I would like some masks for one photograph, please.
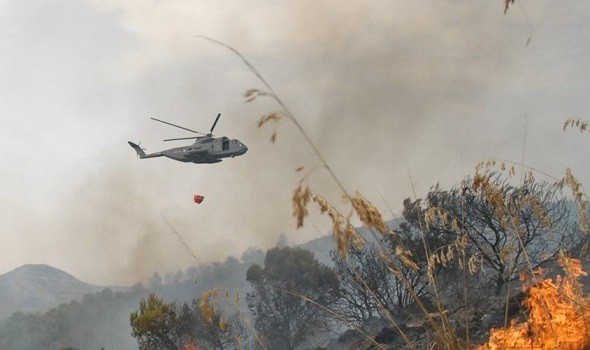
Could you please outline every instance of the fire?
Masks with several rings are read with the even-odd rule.
[[[578,280],[579,276],[587,274],[581,269],[581,263],[578,259],[560,258],[559,262],[566,273],[565,277],[557,276],[555,283],[550,279],[541,280],[529,288],[528,295],[523,304],[528,310],[528,320],[524,323],[517,324],[513,322],[507,329],[492,329],[488,344],[479,346],[475,350],[526,349],[532,349],[536,350],[549,349],[574,350],[587,348],[590,344],[590,301],[584,297],[582,287]]]
[[[184,350],[200,350],[196,347],[197,346],[191,343],[184,345]]]

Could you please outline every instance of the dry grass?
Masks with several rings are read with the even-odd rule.
[[[578,205],[578,212],[580,225],[580,229],[584,232],[589,233],[590,231],[590,224],[586,212],[586,202],[587,198],[584,193],[583,188],[581,184],[574,176],[570,168],[566,169],[566,174],[564,178],[558,182],[558,186],[562,187],[567,185],[571,190],[572,194]]]
[[[513,233],[521,247],[528,266],[528,273],[532,276],[536,275],[528,256],[527,250],[523,241],[522,222],[519,214],[526,205],[537,219],[541,227],[551,227],[552,221],[547,211],[533,195],[524,194],[517,206],[510,202],[512,194],[505,193],[491,181],[494,172],[482,172],[482,169],[496,167],[510,178],[516,175],[515,165],[509,166],[505,163],[492,160],[479,165],[470,185],[474,191],[481,191],[490,205],[494,208],[494,213],[504,229]],[[467,241],[458,221],[439,207],[430,207],[425,210],[425,225],[443,222],[458,235],[453,244],[440,247],[428,255],[428,276],[432,284],[436,285],[435,267],[439,265],[446,267],[456,258],[460,267],[473,274],[483,267],[483,258],[480,254],[466,255]],[[330,204],[307,187],[300,185],[295,192],[293,203],[298,224],[302,226],[307,213],[306,205],[311,201],[317,202],[322,213],[328,213],[334,225],[333,230],[338,250],[342,255],[346,255],[350,236],[360,238],[350,223],[350,217],[344,217]],[[435,294],[438,313],[429,313],[423,308],[424,316],[435,331],[436,335],[433,346],[442,349],[462,349],[470,347],[469,342],[458,338],[447,317],[447,311]],[[544,325],[551,325],[555,322],[545,316],[561,305],[551,304],[550,300],[556,300],[557,296],[567,299],[577,298],[579,305],[581,296],[572,294],[572,278],[557,281],[557,286],[552,295],[535,294],[536,289],[531,289],[531,295],[524,306],[537,309],[537,317],[541,311],[545,313]],[[365,226],[373,229],[382,234],[398,234],[388,228],[378,210],[359,193],[355,193],[350,202],[355,213]],[[564,178],[557,182],[560,188],[567,185],[572,191],[572,195],[579,205],[580,226],[586,231],[588,226],[585,211],[585,196],[581,185],[568,168]],[[412,260],[412,252],[399,245],[395,249],[395,254],[388,256],[386,260],[399,259],[405,267],[416,270],[421,268]],[[514,248],[506,247],[500,253],[502,262],[511,263]],[[561,260],[571,277],[574,270],[578,270],[576,260]],[[522,183],[535,183],[535,178],[530,169],[522,178]],[[402,273],[391,264],[390,272],[402,280]],[[506,332],[520,332],[528,326],[520,326],[519,331],[507,330]],[[398,330],[398,325],[390,318],[390,323]],[[349,227],[349,235],[341,227]],[[500,331],[496,331],[494,340],[498,337]],[[580,322],[586,322],[585,315]],[[420,304],[419,297],[414,299]],[[567,280],[569,284],[562,284]]]
[[[351,204],[356,213],[361,221],[366,227],[375,229],[382,234],[393,233],[393,232],[385,223],[380,212],[376,208],[374,205],[358,192],[351,198]]]
[[[578,118],[569,118],[564,122],[563,127],[564,132],[568,127],[573,128],[577,128],[581,132],[583,132],[590,131],[588,122],[585,121]]]
[[[514,4],[514,1],[516,0],[504,0],[505,7],[504,11],[505,15],[508,10],[510,5],[510,4]]]
[[[202,294],[199,304],[199,310],[207,323],[210,325],[213,325],[213,318],[218,309],[217,304],[213,300],[217,295],[217,287]],[[223,331],[226,327],[225,326],[224,327],[220,327]],[[225,322],[221,318],[220,323]]]
[[[351,210],[349,215],[344,215],[321,195],[309,187],[303,177],[294,191],[292,199],[293,211],[297,228],[303,227],[309,213],[308,206],[313,202],[322,214],[326,214],[332,222],[332,230],[337,249],[341,256],[346,256],[351,244],[361,248],[365,241],[350,222],[354,215],[367,227],[372,229],[382,235],[398,235],[386,225],[381,214],[371,202],[358,192],[352,195],[345,188],[337,175],[333,172],[325,158],[295,117],[258,71],[233,47],[206,37],[205,39],[227,48],[237,55],[264,86],[266,90],[250,89],[244,95],[246,102],[251,102],[260,97],[267,97],[277,101],[280,110],[261,117],[257,126],[262,127],[272,122],[274,126],[270,139],[273,143],[277,136],[276,127],[283,117],[292,122],[310,146],[321,163],[321,168],[325,168],[340,190],[350,206]],[[424,240],[424,249],[427,255],[427,275],[433,290],[431,295],[438,312],[433,314],[428,311],[409,282],[397,265],[390,262],[399,262],[404,266],[413,270],[421,270],[419,264],[413,260],[414,253],[401,245],[397,246],[393,252],[382,258],[392,272],[408,290],[423,313],[424,318],[435,333],[434,341],[430,344],[431,348],[442,349],[466,349],[470,347],[468,334],[466,339],[460,339],[448,318],[448,313],[438,292],[436,270],[438,266],[447,267],[454,261],[466,273],[473,274],[483,267],[484,257],[477,253],[469,256],[467,253],[468,241],[461,223],[454,217],[440,208],[432,206],[425,209],[424,231],[432,222],[443,223],[448,226],[449,230],[456,233],[456,240],[451,244],[433,249]],[[483,192],[488,203],[494,208],[495,216],[505,230],[513,235],[522,249],[524,257],[528,265],[528,272],[532,277],[536,274],[529,259],[521,230],[521,224],[519,214],[522,208],[511,203],[509,198],[491,180],[490,168],[494,168],[510,177],[515,177],[517,163],[505,161],[490,160],[479,164],[475,170],[475,174],[470,184],[471,190]],[[572,195],[578,203],[582,229],[587,233],[590,227],[586,215],[585,196],[581,185],[568,168],[565,177],[557,182],[560,187],[567,186],[572,190]],[[532,208],[535,216],[540,219],[541,225],[548,226],[552,224],[551,219],[541,204],[531,196],[518,203]],[[588,130],[588,124],[578,119],[567,119],[562,128],[575,127],[582,132]],[[514,247],[507,247],[500,252],[502,262],[509,263],[514,259]],[[565,295],[578,289],[568,290],[560,279],[554,289],[559,292],[554,298]],[[523,172],[522,182],[534,181],[533,173],[534,169],[524,172],[525,165],[520,163]],[[543,304],[542,309],[547,312],[547,301],[538,296],[528,301],[531,308],[535,302]],[[409,346],[414,347],[406,336],[390,316],[390,322],[408,342]],[[575,275],[576,262],[565,263],[570,275]],[[204,304],[202,311],[205,317],[211,313],[211,305]],[[515,0],[504,0],[505,13]],[[545,323],[552,327],[554,320],[544,319]],[[569,295],[568,298],[578,298],[580,295]],[[296,171],[300,171],[305,167],[301,166]],[[383,310],[387,315],[390,310]]]

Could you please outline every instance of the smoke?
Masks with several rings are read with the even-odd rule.
[[[584,139],[565,140],[559,129],[564,118],[587,111],[588,66],[577,62],[588,53],[573,40],[590,34],[585,4],[562,5],[556,10],[550,2],[524,6],[534,30],[530,48],[524,46],[532,30],[518,10],[503,16],[501,5],[460,2],[427,3],[378,1],[374,3],[306,2],[153,2],[139,8],[131,1],[72,2],[55,0],[11,4],[0,9],[0,19],[8,31],[0,43],[0,95],[3,101],[0,140],[4,193],[0,202],[5,210],[0,216],[6,227],[1,237],[19,248],[6,254],[0,269],[7,270],[24,263],[44,262],[63,269],[88,282],[130,284],[158,273],[186,267],[196,263],[162,217],[166,217],[202,262],[240,255],[248,246],[270,247],[283,232],[293,243],[303,242],[329,230],[329,223],[315,215],[304,230],[295,231],[290,206],[292,191],[301,176],[294,168],[318,166],[319,162],[298,130],[285,118],[278,123],[278,140],[273,146],[268,140],[274,127],[256,128],[258,118],[279,108],[272,100],[263,98],[244,105],[242,95],[246,89],[263,87],[232,52],[195,37],[204,34],[232,45],[254,64],[292,111],[350,192],[358,189],[387,213],[381,194],[396,211],[415,187],[418,197],[437,182],[450,185],[472,170],[478,161],[490,157],[521,159],[525,113],[527,117],[527,159],[529,164],[558,173],[568,164],[581,164],[581,155],[574,151],[562,157],[565,149],[586,144]],[[217,113],[223,114],[214,133],[241,140],[250,147],[247,155],[210,165],[183,164],[162,158],[139,161],[125,141],[140,142],[150,152],[176,146],[161,140],[193,135],[149,120],[151,116],[201,131],[208,131]],[[340,192],[324,170],[318,169],[308,178],[312,185],[331,200],[340,204]],[[200,206],[192,202],[194,193],[206,197]],[[544,140],[553,139],[558,146],[549,146]],[[564,28],[571,19],[576,28]]]

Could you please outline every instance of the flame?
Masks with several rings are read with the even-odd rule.
[[[197,346],[191,343],[184,345],[184,350],[199,350],[199,348],[197,348]]]
[[[582,287],[578,280],[579,276],[587,274],[581,269],[581,263],[578,259],[560,258],[559,262],[566,273],[565,277],[557,276],[555,283],[551,279],[533,280],[536,284],[529,288],[527,297],[522,303],[528,310],[528,321],[518,324],[514,322],[507,328],[492,329],[489,342],[476,348],[476,350],[492,350],[525,349],[544,350],[542,349],[581,350],[590,347],[590,301],[584,297]]]

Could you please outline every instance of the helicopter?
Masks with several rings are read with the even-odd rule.
[[[237,139],[230,139],[226,136],[218,137],[214,137],[212,133],[221,115],[219,112],[208,134],[206,134],[177,125],[155,118],[150,119],[191,132],[203,135],[202,136],[166,139],[163,141],[172,141],[192,139],[196,139],[192,145],[173,148],[150,154],[146,154],[139,144],[136,144],[130,141],[128,143],[137,153],[139,159],[159,157],[163,156],[181,162],[202,164],[205,163],[216,163],[221,162],[223,158],[239,156],[244,154],[248,151],[248,147]]]

